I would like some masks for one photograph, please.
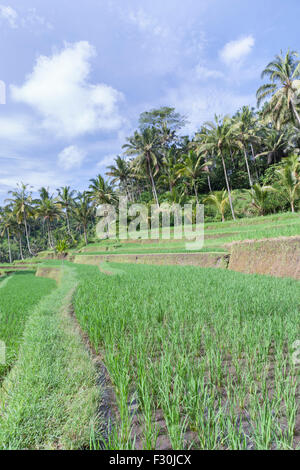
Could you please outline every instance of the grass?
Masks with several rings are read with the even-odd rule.
[[[102,354],[115,391],[118,417],[106,445],[111,449],[127,449],[136,448],[157,449],[162,443],[174,449],[194,448],[207,449],[290,449],[299,447],[299,374],[292,362],[292,344],[300,335],[299,312],[300,285],[297,281],[193,267],[166,267],[112,264],[105,267],[106,271],[122,270],[112,276],[107,276],[91,266],[77,266],[81,281],[74,299],[75,312],[80,323],[98,353]]]
[[[242,219],[233,222],[232,220],[224,223],[210,223],[205,225],[205,237],[204,248],[200,251],[207,252],[218,252],[227,251],[225,244],[235,241],[240,241],[250,239],[276,238],[282,236],[289,236],[300,235],[300,218],[298,214],[286,213],[271,216]],[[82,252],[77,254],[88,254],[92,255],[101,254],[127,254],[158,253],[178,253],[187,252],[184,240],[175,241],[161,240],[158,242],[154,240],[149,244],[133,243],[127,244],[122,241],[112,240],[104,240],[89,245],[87,249],[83,248]]]
[[[97,429],[95,422],[100,401],[99,391],[97,385],[97,371],[83,342],[77,327],[69,313],[72,294],[77,282],[76,271],[70,267],[65,266],[61,284],[48,295],[42,299],[29,316],[25,327],[17,361],[5,379],[0,390],[0,449],[71,449],[88,448],[91,432]],[[9,298],[15,310],[16,293],[17,286],[10,280],[4,289],[15,288]],[[47,279],[36,279],[41,283],[45,282],[49,285],[55,282]],[[31,279],[32,286],[34,290],[34,279]]]
[[[0,281],[0,340],[6,344],[6,365],[0,365],[0,382],[14,363],[17,357],[20,344],[25,324],[34,306],[40,301],[42,297],[49,293],[56,286],[55,282],[48,279],[37,278],[31,273],[17,273]]]

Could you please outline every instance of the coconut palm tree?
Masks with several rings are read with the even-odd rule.
[[[283,194],[286,198],[290,204],[291,210],[294,214],[295,210],[295,201],[299,198],[300,194],[300,159],[299,155],[292,155],[292,156],[285,158],[283,164],[283,168],[276,171],[279,178],[279,186],[277,191]]]
[[[55,202],[51,199],[41,199],[38,203],[35,214],[36,218],[40,218],[44,221],[42,222],[47,224],[48,240],[49,248],[54,249],[54,243],[52,233],[52,229],[51,224],[62,216],[62,212],[59,204]]]
[[[277,128],[280,129],[281,125],[291,119],[295,121],[300,128],[300,116],[298,106],[300,94],[300,62],[298,59],[298,54],[294,51],[288,51],[284,56],[281,51],[281,55],[277,55],[273,61],[269,63],[262,73],[262,79],[266,77],[269,78],[270,82],[260,87],[257,92],[257,97],[258,107],[267,97],[271,97],[270,102],[266,104],[263,113],[264,117],[270,118],[274,121]]]
[[[107,167],[109,171],[105,172],[107,176],[111,177],[112,184],[119,183],[121,189],[125,190],[127,196],[130,201],[132,199],[129,189],[129,184],[131,176],[131,171],[130,167],[128,163],[124,158],[118,156],[115,160],[115,164]]]
[[[171,193],[176,184],[179,177],[178,172],[180,165],[178,162],[178,153],[176,147],[172,147],[166,151],[163,157],[162,162],[162,170],[161,174],[159,178],[159,183],[161,183],[168,186],[170,194]]]
[[[17,218],[17,221],[24,224],[27,247],[30,255],[33,255],[29,239],[28,220],[29,218],[34,216],[34,205],[36,201],[33,200],[31,191],[28,191],[28,185],[22,183],[13,191],[9,191],[12,197],[7,199],[8,203],[12,203],[13,211]]]
[[[232,125],[231,129],[232,139],[237,148],[243,152],[248,176],[250,189],[253,185],[253,179],[250,170],[248,158],[248,149],[250,144],[257,143],[259,139],[255,132],[253,128],[253,114],[249,107],[245,106],[241,110],[232,121]]]
[[[198,156],[194,150],[190,150],[187,155],[182,157],[182,163],[178,165],[179,167],[178,172],[177,172],[179,176],[187,178],[187,181],[190,182],[193,188],[197,203],[199,203],[198,193],[197,188],[197,180],[202,172],[207,171],[207,168],[210,163],[205,161],[202,156]]]
[[[261,216],[265,215],[266,213],[268,196],[271,192],[275,192],[276,190],[271,186],[262,186],[257,183],[255,183],[251,189],[250,191],[252,198],[252,204],[258,211]]]
[[[68,232],[71,238],[73,238],[73,237],[70,226],[70,216],[71,208],[72,208],[74,204],[74,200],[76,192],[75,190],[71,190],[70,186],[66,186],[57,189],[58,194],[57,201],[61,208],[65,210],[65,212],[67,227]]]
[[[0,234],[2,238],[6,233],[8,245],[9,260],[9,263],[12,263],[11,242],[11,236],[13,229],[15,221],[14,220],[14,215],[11,206],[7,206],[2,210],[0,218],[1,230]]]
[[[112,204],[115,200],[112,188],[104,179],[99,173],[96,178],[90,179],[91,184],[89,186],[89,190],[85,194],[84,198],[89,197],[92,202],[96,207],[102,204]]]
[[[136,131],[133,136],[127,139],[128,143],[123,146],[126,155],[131,156],[136,156],[133,163],[134,168],[137,172],[144,171],[148,176],[152,188],[153,196],[157,206],[159,205],[156,187],[154,177],[158,174],[160,163],[160,148],[161,142],[159,132],[153,127],[148,127],[138,132]]]
[[[231,191],[229,183],[225,161],[225,155],[229,150],[231,143],[231,138],[232,132],[230,119],[227,117],[221,119],[217,116],[215,116],[215,122],[209,122],[205,124],[208,132],[205,140],[203,144],[199,146],[199,151],[202,152],[208,151],[210,155],[214,155],[221,159],[226,183],[228,193],[228,197],[232,215],[233,219],[236,220],[236,219],[233,207]]]
[[[78,226],[83,229],[84,238],[86,246],[88,243],[87,230],[89,222],[91,221],[93,217],[95,212],[95,208],[90,203],[90,199],[88,193],[85,192],[79,196],[78,200],[75,203],[72,212],[73,216],[78,223]]]
[[[208,203],[213,205],[221,216],[222,222],[225,222],[225,212],[229,205],[229,201],[228,192],[225,190],[218,192],[213,193],[215,194],[211,194],[206,198],[204,199],[204,203]]]

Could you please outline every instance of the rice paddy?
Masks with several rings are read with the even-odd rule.
[[[184,449],[293,449],[299,447],[300,418],[299,409],[299,371],[292,362],[293,343],[300,335],[299,312],[300,285],[297,281],[193,267],[162,267],[127,265],[112,265],[109,271],[120,270],[112,276],[99,273],[96,268],[79,266],[81,282],[74,299],[75,312],[83,329],[88,335],[97,353],[102,356],[114,389],[117,415],[106,445],[111,449],[154,449],[161,448]]]

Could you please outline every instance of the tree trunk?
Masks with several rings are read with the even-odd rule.
[[[254,144],[250,143],[251,150],[254,164],[257,180],[259,179],[259,174],[256,162],[254,150],[253,145]]]
[[[296,119],[298,122],[299,128],[300,126],[300,117],[294,104],[292,100],[291,99],[291,104],[294,115],[295,115]]]
[[[292,213],[295,213],[294,200],[292,200],[291,203],[291,207]]]
[[[22,238],[20,235],[19,240],[19,246],[20,256],[21,260],[24,260],[22,245]]]
[[[244,154],[246,166],[249,180],[250,187],[252,190],[253,184],[253,183],[250,171],[248,159],[247,154],[247,152],[244,144]]]
[[[151,182],[153,195],[156,203],[157,207],[159,207],[159,203],[157,193],[153,176],[151,167],[151,163],[149,158],[147,155],[148,168],[150,179]]]
[[[199,204],[199,202],[197,190],[195,181],[194,179],[193,184],[194,191],[196,198],[197,204]]]
[[[227,187],[228,194],[230,205],[232,216],[234,221],[236,219],[233,207],[232,201],[231,192],[228,179],[226,167],[225,162],[222,154],[221,157],[223,166],[224,174]]]
[[[208,183],[209,191],[212,192],[212,190],[210,178],[209,173],[207,177]]]
[[[9,262],[11,265],[12,261],[11,247],[10,238],[10,232],[8,228],[7,230],[8,245],[9,257]]]
[[[27,244],[28,250],[31,256],[32,255],[33,255],[30,244],[28,230],[27,222],[25,212],[24,213],[24,220],[25,232]]]
[[[53,249],[52,243],[51,240],[51,233],[49,220],[47,220],[48,232],[48,240],[49,248],[52,249]]]
[[[86,226],[82,227],[84,228],[84,234],[85,244],[88,245],[88,241],[87,236]]]
[[[67,229],[69,234],[72,239],[73,239],[73,238],[70,227],[70,223],[69,218],[68,210],[66,207],[66,215]]]

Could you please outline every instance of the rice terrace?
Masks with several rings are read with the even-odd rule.
[[[9,98],[0,108],[1,158],[0,181],[0,450],[94,451],[111,456],[113,465],[127,464],[144,467],[143,454],[128,451],[156,451],[154,463],[177,466],[180,462],[173,451],[181,451],[187,465],[194,451],[210,450],[279,451],[300,451],[300,55],[284,41],[285,49],[277,52],[248,36],[221,34],[224,45],[214,50],[214,62],[191,68],[200,84],[223,80],[236,94],[242,80],[254,102],[245,94],[231,98],[234,104],[219,108],[219,100],[198,102],[194,95],[174,101],[175,91],[159,96],[152,94],[158,80],[172,87],[179,80],[184,81],[180,96],[188,89],[201,91],[200,85],[178,73],[168,82],[169,72],[164,73],[162,43],[173,59],[182,55],[187,65],[192,58],[175,39],[174,23],[178,25],[178,34],[193,56],[198,30],[193,22],[193,42],[182,22],[188,20],[183,3],[175,0],[158,9],[155,1],[148,12],[145,0],[132,2],[132,11],[116,0],[102,9],[87,1],[89,21],[81,16],[89,40],[61,43],[55,13],[46,20],[34,8],[21,20],[20,13],[11,6],[0,6],[1,33],[25,38],[34,33],[43,40],[38,50],[32,45],[34,56],[26,56],[21,75],[9,78]],[[107,63],[106,81],[112,80],[114,66],[105,55],[99,59],[92,44],[93,16],[101,11],[108,22],[102,19],[108,45],[112,40],[107,25],[119,25],[118,54],[111,44],[113,54],[131,77],[141,74],[128,96],[128,116],[122,107],[123,93],[104,83],[97,65]],[[258,15],[244,19],[249,28],[265,10],[261,3],[244,1],[248,11],[254,9]],[[202,1],[187,0],[188,6],[195,6],[195,19],[210,14]],[[137,72],[125,50],[128,46],[148,71]],[[144,37],[142,60],[138,44],[126,43],[132,33]],[[77,5],[70,19],[72,29],[81,28],[73,17],[84,12]],[[115,82],[115,88],[126,82],[124,69]],[[170,11],[161,27],[154,19]],[[249,56],[255,52],[259,58],[251,69]],[[131,93],[144,95],[137,106]],[[40,152],[38,158],[28,157],[31,152]],[[233,11],[233,0],[228,0],[228,10]],[[208,40],[201,46],[213,48]],[[296,41],[291,31],[289,41]]]

